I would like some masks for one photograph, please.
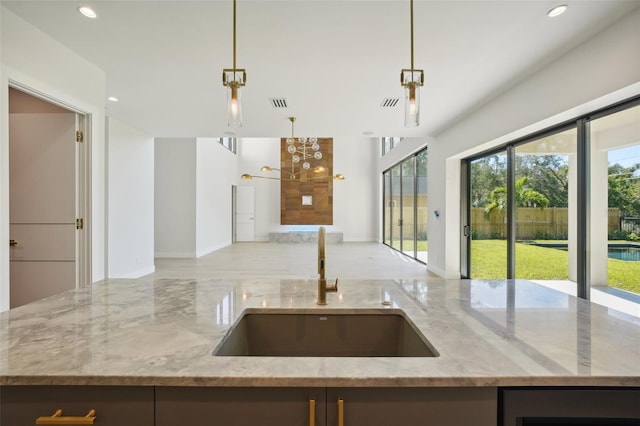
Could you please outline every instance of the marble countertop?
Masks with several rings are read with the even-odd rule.
[[[640,320],[527,281],[403,280],[341,280],[339,293],[328,294],[328,307],[315,305],[316,280],[147,279],[113,280],[62,294],[0,314],[0,384],[231,386],[371,386],[526,386],[530,385],[605,386],[640,386]],[[284,308],[321,311],[366,308],[387,309],[381,302],[390,302],[390,308],[403,310],[439,352],[438,358],[213,357],[212,351],[245,308]]]

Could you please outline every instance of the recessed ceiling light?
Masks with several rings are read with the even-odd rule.
[[[370,136],[374,134],[374,132],[370,131],[365,131],[361,134],[365,136]]]
[[[87,6],[81,6],[77,8],[79,12],[86,17],[93,19],[94,19],[98,16],[97,15],[94,10]]]
[[[230,131],[226,131],[225,130],[224,135],[229,136],[235,136],[236,134],[234,132]]]
[[[547,12],[547,16],[552,17],[556,17],[562,14],[567,10],[568,6],[564,4],[556,6]]]
[[[118,98],[113,96],[109,96],[111,97],[108,97],[108,100],[112,102],[118,102]]]

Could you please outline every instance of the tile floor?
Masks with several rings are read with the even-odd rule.
[[[317,245],[308,243],[292,244],[285,244],[261,242],[237,243],[216,251],[197,259],[156,259],[156,278],[213,276],[223,278],[238,278],[269,277],[309,279],[317,277]],[[409,258],[382,244],[372,243],[344,243],[340,244],[326,244],[326,278],[373,279],[439,279],[437,276],[427,271],[425,265]]]
[[[234,244],[196,259],[155,259],[156,271],[152,276],[156,278],[194,278],[205,277],[228,278],[255,278],[312,279],[317,278],[317,245],[308,243],[290,244],[259,242]],[[443,280],[427,270],[425,265],[397,252],[382,244],[374,243],[343,243],[326,245],[326,276],[328,281],[335,279],[352,279]],[[629,294],[627,298],[615,297],[605,289],[592,288],[591,297],[594,302],[640,318],[640,296]],[[539,281],[538,283],[575,296],[575,284],[567,281]]]

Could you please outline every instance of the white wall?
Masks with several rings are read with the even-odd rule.
[[[429,146],[428,168],[429,172],[428,190],[431,210],[440,208],[442,220],[436,223],[432,221],[429,228],[429,260],[428,269],[439,275],[449,278],[459,277],[460,255],[460,159],[470,155],[564,121],[598,108],[604,107],[640,93],[640,9],[615,24],[504,93],[438,135]]]
[[[155,257],[196,257],[196,241],[195,237],[196,225],[196,138],[155,138],[155,158],[154,223]]]
[[[91,135],[92,193],[91,218],[90,222],[92,237],[92,281],[97,281],[105,278],[105,165],[104,120],[105,78],[104,72],[6,9],[0,6],[0,149],[1,164],[0,173],[0,238],[5,241],[9,240],[8,145],[8,86],[10,82],[49,96],[77,110],[91,115],[92,131]],[[9,245],[0,244],[0,311],[8,309],[9,275]]]
[[[240,180],[238,185],[255,186],[255,241],[269,241],[269,232],[275,232],[281,229],[280,222],[280,185],[278,181],[263,179],[255,179],[248,181]],[[265,165],[279,168],[280,160],[280,138],[248,138],[238,140],[238,153],[239,157],[238,174],[248,173],[254,175],[269,175],[260,172],[260,168]],[[272,172],[274,176],[279,176],[278,172]]]
[[[364,138],[350,139],[339,137],[334,137],[334,174],[341,173],[347,178],[343,181],[334,181],[333,189],[334,195],[334,226],[326,229],[329,233],[332,229],[343,233],[345,242],[369,242],[378,240],[378,224],[382,209],[378,195],[379,183],[377,179],[377,164],[381,149],[379,139]]]
[[[326,226],[327,232],[343,232],[344,242],[377,241],[378,218],[381,210],[378,206],[378,184],[376,180],[377,163],[380,146],[377,140],[369,138],[343,138],[334,136],[333,144],[334,174],[341,173],[347,178],[343,181],[334,181],[333,190],[333,226]],[[257,241],[268,241],[270,232],[285,232],[295,229],[315,229],[315,226],[291,225],[280,225],[280,185],[278,181],[263,179],[255,179],[248,181],[241,181],[240,185],[250,185],[255,187],[255,236]],[[238,174],[268,175],[259,171],[264,164],[276,168],[280,163],[280,138],[248,138],[239,141],[239,154],[240,158]],[[278,173],[273,171],[273,176],[278,177]]]
[[[196,253],[198,257],[231,244],[232,240],[232,186],[238,181],[237,156],[220,144],[216,138],[198,138],[196,144],[197,149],[196,174]]]
[[[108,136],[107,146],[108,152],[108,262],[107,273],[110,278],[136,278],[155,271],[154,260],[154,141],[151,136],[113,118],[107,120]]]
[[[231,244],[232,240],[232,187],[239,179],[237,168],[237,157],[223,146],[214,138],[155,138],[155,256],[171,258],[180,257],[198,257]]]

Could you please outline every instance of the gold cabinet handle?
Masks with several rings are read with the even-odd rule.
[[[312,398],[309,401],[309,426],[315,426],[315,416],[316,400]]]
[[[344,426],[344,400],[340,398],[339,397],[337,401],[338,409],[338,426]]]
[[[93,425],[96,418],[96,414],[94,409],[91,409],[85,417],[77,416],[62,416],[62,410],[58,409],[52,416],[45,416],[37,418],[35,422],[36,425]]]
[[[12,247],[14,247],[18,245],[18,241],[13,239],[10,239],[9,241],[9,245]]]

